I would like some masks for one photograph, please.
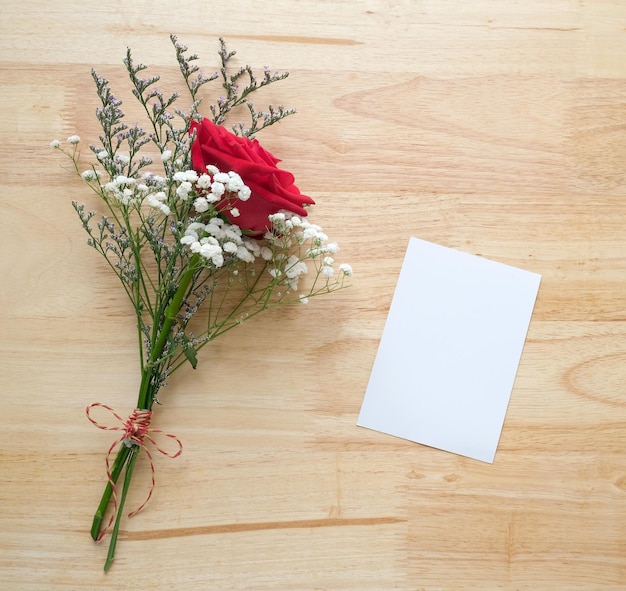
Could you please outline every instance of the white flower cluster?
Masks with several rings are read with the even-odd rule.
[[[344,274],[343,275],[347,277],[352,276],[353,272],[352,267],[347,263],[341,263],[339,266],[340,271]]]
[[[157,191],[157,192],[149,194],[145,199],[146,204],[153,208],[160,210],[166,217],[171,213],[171,209],[165,202],[167,199],[167,194],[163,191]]]
[[[135,197],[136,185],[136,179],[122,175],[118,175],[117,177],[105,184],[103,188],[114,198],[124,205],[128,205],[132,203]]]
[[[240,176],[236,173],[232,171],[226,173],[220,172],[218,168],[214,166],[207,166],[208,172],[199,176],[195,173],[196,177],[194,180],[186,179],[186,180],[196,184],[197,191],[199,195],[194,201],[194,207],[197,212],[202,213],[207,211],[212,203],[220,201],[224,196],[227,193],[243,201],[248,200],[251,193],[250,189],[243,182]],[[230,212],[237,218],[238,212],[234,207]]]
[[[172,177],[176,184],[176,197],[183,202],[193,199],[193,205],[196,212],[201,213],[208,211],[211,205],[219,201],[226,196],[244,201],[248,199],[251,193],[238,174],[232,171],[227,173],[220,172],[216,167],[210,166],[207,174],[199,174],[193,170],[177,171]],[[151,187],[158,189],[149,193],[144,197],[144,202],[149,206],[159,210],[166,216],[170,214],[170,207],[167,203],[167,195],[164,189],[166,185],[165,180],[150,173],[146,173],[143,177],[151,180]],[[231,207],[231,214],[236,217],[239,213],[236,207]],[[148,187],[140,184],[138,187],[148,193]]]
[[[88,169],[81,173],[81,177],[85,182],[89,183],[98,180],[101,176],[101,172],[93,169]]]
[[[115,171],[123,176],[125,170],[127,170],[131,160],[129,155],[118,152],[114,155],[112,159],[107,150],[102,150],[95,154],[100,164],[111,174]],[[152,163],[151,159],[147,158],[141,158],[146,163]]]
[[[171,210],[167,202],[167,179],[150,172],[145,172],[142,176],[141,181],[137,183],[136,188],[140,195],[140,201],[153,208],[160,210],[166,217],[170,214]]]
[[[272,226],[272,231],[266,233],[263,241],[244,236],[240,228],[225,221],[219,217],[212,218],[208,223],[192,222],[186,229],[180,240],[181,244],[187,245],[191,252],[197,253],[215,268],[225,267],[228,258],[247,263],[254,263],[258,258],[268,263],[267,271],[276,285],[281,285],[294,292],[298,289],[299,280],[309,272],[308,262],[313,260],[319,275],[328,281],[335,276],[334,259],[330,255],[339,251],[337,243],[329,243],[326,235],[320,226],[311,223],[295,215],[283,212],[268,216]],[[351,275],[352,271],[349,265],[343,264],[338,267],[343,276]],[[300,295],[301,303],[307,303],[309,298],[305,295]]]
[[[261,255],[261,247],[256,240],[245,237],[240,227],[232,225],[218,217],[214,217],[206,224],[198,222],[192,222],[186,229],[184,234],[179,242],[188,246],[192,253],[197,253],[217,268],[224,267],[225,257],[233,257],[243,262],[252,263]]]
[[[276,266],[267,270],[274,279],[280,279],[280,283],[284,284],[290,289],[297,290],[300,277],[304,274],[308,273],[308,267],[305,261],[301,260],[297,255],[291,255],[287,256],[280,256],[273,258]]]
[[[166,200],[166,194],[163,189],[167,186],[165,179],[151,173],[147,172],[141,178],[137,179],[123,175],[119,175],[103,185],[102,189],[112,197],[124,205],[129,205],[144,201],[151,206],[160,209],[165,215],[169,215],[170,211],[169,207],[164,203]],[[89,183],[98,180],[101,176],[100,171],[89,169],[80,174],[84,181]]]
[[[69,137],[68,137],[66,141],[68,143],[74,146],[75,147],[80,143],[81,139],[78,135],[73,135]],[[60,149],[61,143],[58,139],[55,139],[50,142],[50,148],[55,149]]]
[[[280,212],[269,216],[273,230],[265,235],[266,240],[276,249],[292,249],[296,244],[299,248],[300,256],[279,254],[272,257],[275,266],[269,269],[269,273],[290,289],[297,290],[300,277],[308,272],[307,259],[314,260],[319,271],[324,278],[329,279],[334,276],[334,260],[331,255],[339,252],[339,246],[333,242],[328,242],[328,237],[319,225],[314,224],[298,216],[287,213]],[[353,274],[350,266],[342,263],[339,268],[344,277]],[[308,303],[308,298],[302,294],[299,299],[304,303]]]
[[[272,224],[273,231],[266,234],[266,238],[275,242],[280,241],[284,242],[286,246],[290,246],[294,242],[301,246],[307,243],[310,245],[305,256],[312,259],[324,255],[331,255],[339,252],[339,246],[333,242],[328,242],[328,237],[320,226],[312,223],[296,215],[280,212],[275,214],[270,215],[269,219]],[[329,261],[330,266],[333,262],[331,257],[327,257]]]
[[[171,178],[176,184],[176,196],[182,203],[192,198],[194,208],[197,213],[207,212],[211,205],[225,198],[245,201],[250,198],[251,191],[238,174],[232,171],[226,173],[213,166],[207,166],[207,173],[199,174],[193,170],[176,171]],[[111,177],[110,181],[101,186],[104,192],[120,203],[126,206],[144,203],[151,208],[159,210],[164,216],[169,216],[173,205],[168,202],[168,179],[161,177],[150,172],[145,172],[140,179],[121,174]],[[80,174],[86,183],[99,182],[102,174],[93,167]],[[130,162],[129,156],[117,152],[113,159],[117,170],[123,170]],[[102,166],[111,159],[107,150],[100,150],[96,156]],[[169,162],[173,155],[171,150],[164,150],[160,156],[163,163]],[[80,141],[80,136],[74,135],[67,138],[67,142],[75,147]],[[234,217],[239,217],[239,210],[229,202],[230,213]],[[59,149],[61,144],[56,138],[49,144],[52,149]]]

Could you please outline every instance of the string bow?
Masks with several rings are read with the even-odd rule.
[[[89,421],[99,429],[111,431],[122,431],[121,435],[111,444],[106,456],[106,472],[112,491],[114,506],[113,513],[106,527],[99,533],[98,540],[102,539],[113,523],[118,508],[117,487],[111,472],[111,456],[116,447],[121,443],[129,447],[136,445],[144,450],[150,462],[151,478],[151,485],[145,500],[138,508],[128,514],[128,517],[132,517],[142,510],[148,503],[153,493],[156,483],[153,457],[147,445],[148,442],[160,453],[170,458],[175,458],[181,455],[183,448],[181,441],[174,435],[158,429],[154,429],[150,427],[152,411],[143,409],[134,409],[127,419],[125,420],[110,407],[101,403],[93,403],[86,408],[86,414]],[[91,417],[91,410],[97,407],[105,409],[117,419],[120,425],[111,426],[102,424]],[[168,451],[159,446],[151,434],[158,434],[171,439],[176,443],[177,450],[173,452]]]

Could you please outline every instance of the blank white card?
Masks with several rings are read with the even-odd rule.
[[[537,274],[411,237],[377,353],[357,425],[486,462],[493,462],[538,290],[541,276]]]

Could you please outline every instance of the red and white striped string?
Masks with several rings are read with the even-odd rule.
[[[126,421],[110,407],[101,403],[94,403],[86,407],[86,414],[89,421],[99,429],[123,432],[111,445],[106,456],[106,474],[112,489],[114,506],[112,515],[107,525],[100,533],[97,539],[100,540],[110,529],[115,519],[118,507],[117,488],[111,472],[111,455],[120,443],[128,446],[137,445],[145,451],[150,463],[151,477],[151,485],[145,501],[136,509],[128,514],[130,518],[143,509],[151,498],[156,483],[154,461],[147,444],[149,443],[162,454],[171,458],[175,458],[181,455],[183,447],[181,441],[174,435],[150,427],[152,411],[139,409],[134,409]],[[117,419],[120,425],[111,426],[102,424],[91,417],[91,411],[97,407],[105,409]],[[175,441],[178,451],[170,452],[160,447],[151,434],[160,434]]]

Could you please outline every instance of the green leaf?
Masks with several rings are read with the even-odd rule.
[[[190,363],[195,370],[197,366],[197,352],[189,340],[185,336],[185,339],[183,351],[187,359]]]

